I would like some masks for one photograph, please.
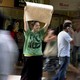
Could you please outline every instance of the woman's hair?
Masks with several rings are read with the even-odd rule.
[[[32,21],[31,24],[33,26],[38,22],[40,21]]]
[[[12,31],[13,30],[12,25],[8,25],[7,30]]]
[[[23,29],[19,29],[18,31],[22,33],[23,33]]]

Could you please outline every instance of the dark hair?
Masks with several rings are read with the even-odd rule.
[[[68,26],[69,28],[72,23],[70,22],[65,23],[63,25],[63,29],[66,29]]]
[[[38,21],[32,21],[31,24],[32,26],[36,25],[34,24],[40,21]]]
[[[7,30],[12,31],[13,31],[13,26],[12,25],[8,25]]]
[[[63,30],[63,24],[59,24],[61,25],[55,28],[57,29],[55,31],[58,36],[59,33],[60,32]]]
[[[58,31],[57,28],[54,28],[54,33],[53,34],[57,36],[58,35]]]
[[[54,30],[55,31],[51,34],[53,34],[57,36],[58,35],[57,28],[49,27],[48,29]]]
[[[4,23],[6,19],[6,18],[0,11],[0,29],[3,30],[4,28]]]
[[[22,33],[23,33],[23,29],[19,29],[18,31]]]

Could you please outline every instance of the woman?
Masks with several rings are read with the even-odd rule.
[[[43,58],[42,54],[43,56],[42,51],[42,43],[43,37],[48,26],[48,24],[44,24],[46,25],[41,29],[40,28],[40,24],[38,21],[34,21],[31,23],[32,27],[32,28],[31,30],[28,24],[28,22],[26,22],[25,17],[25,13],[24,15],[24,35],[25,37],[24,48],[23,52],[24,56],[24,65],[22,70],[21,79],[22,80],[41,80],[42,74],[43,59]]]
[[[55,61],[55,63],[54,63],[54,61],[57,55],[57,53],[55,53],[55,51],[54,51],[54,46],[55,44],[57,45],[56,43],[57,43],[57,34],[55,34],[55,30],[54,29],[50,29],[48,30],[48,33],[44,40],[45,42],[47,42],[47,44],[44,52],[44,56],[47,56],[46,61],[45,61],[44,67],[43,67],[44,71],[53,71],[55,68],[54,67],[56,67],[56,64],[55,63],[57,62]],[[48,53],[50,55],[51,54],[51,56],[48,56],[46,55],[46,52],[50,52]],[[57,46],[56,46],[57,47]],[[54,53],[55,53],[55,54]],[[52,55],[53,55],[53,56]],[[55,66],[54,66],[55,65]]]
[[[55,51],[54,51],[54,47],[57,47],[57,46],[54,46],[57,43],[57,32],[56,29],[49,29],[47,35],[44,40],[45,42],[47,42],[47,44],[45,50],[44,50],[44,56],[47,56],[44,64],[43,70],[44,70],[44,72],[47,71],[47,74],[53,71],[58,67],[58,61],[56,56],[57,56],[57,53],[55,53]],[[49,55],[46,55],[48,53]],[[51,53],[51,56],[50,56]],[[48,79],[49,79],[49,76]],[[48,52],[49,52],[49,53]],[[52,56],[53,55],[53,56]]]

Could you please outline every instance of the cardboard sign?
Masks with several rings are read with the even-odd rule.
[[[35,20],[45,23],[50,23],[53,12],[53,6],[52,5],[48,5],[36,3],[26,2],[26,7],[25,5],[24,13],[26,17],[26,21],[30,21]]]

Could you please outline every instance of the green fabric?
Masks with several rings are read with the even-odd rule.
[[[25,39],[23,52],[24,56],[33,56],[42,55],[42,42],[44,34],[44,29],[39,30],[41,31],[35,32],[30,31],[30,29],[25,32],[24,30],[24,33]]]

